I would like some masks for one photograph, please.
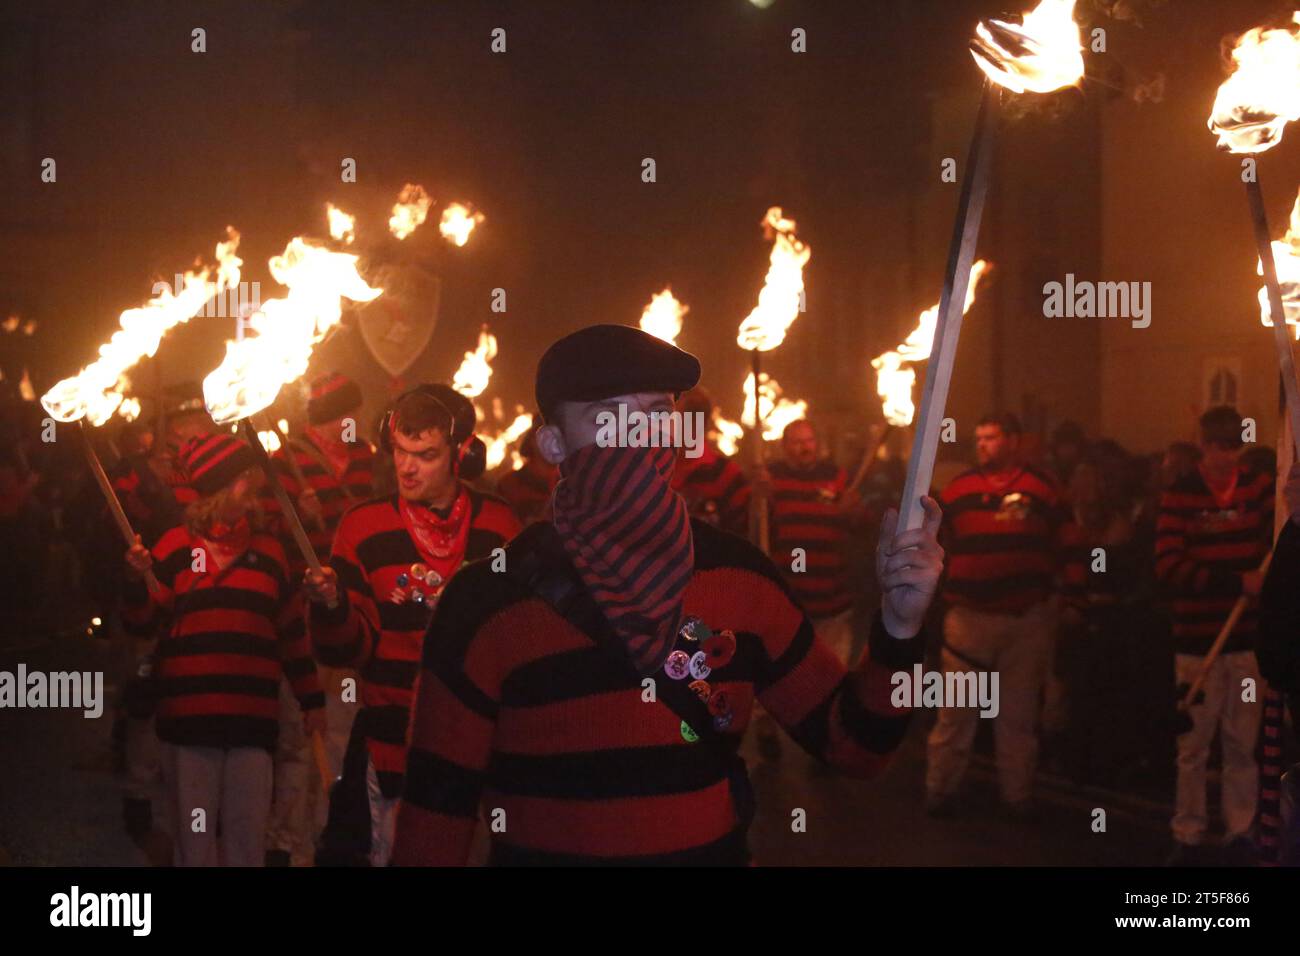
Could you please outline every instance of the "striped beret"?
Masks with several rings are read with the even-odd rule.
[[[244,471],[257,465],[257,457],[245,442],[229,434],[222,434],[192,437],[180,451],[180,463],[192,487],[202,496],[209,496],[225,487]]]
[[[315,379],[312,383],[307,406],[307,416],[310,424],[317,425],[333,421],[360,407],[363,400],[360,388],[355,381],[338,372],[332,372]]]

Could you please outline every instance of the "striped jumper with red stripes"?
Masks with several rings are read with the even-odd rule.
[[[167,531],[153,548],[153,570],[163,590],[152,596],[140,580],[128,579],[123,620],[128,633],[148,637],[163,618],[170,614],[171,626],[158,640],[154,669],[159,695],[155,726],[160,740],[185,746],[276,748],[279,729],[279,681],[285,677],[304,711],[325,707],[324,697],[306,640],[301,593],[290,579],[284,551],[274,536],[254,532],[247,550],[225,569],[218,569],[202,540],[180,525]],[[203,550],[205,571],[195,571],[197,550]]]
[[[1248,471],[1243,467],[1238,470],[1235,481],[1222,497],[1214,495],[1199,469],[1182,478],[1162,495],[1156,529],[1156,574],[1170,596],[1175,648],[1180,654],[1206,654],[1242,591],[1241,573],[1256,569],[1271,547],[1274,503],[1274,480],[1269,474]],[[1244,612],[1222,650],[1226,653],[1253,649],[1258,622],[1258,608],[1253,602]]]
[[[772,481],[771,519],[771,544],[773,557],[791,589],[810,616],[817,619],[835,616],[851,609],[854,597],[848,582],[850,519],[840,508],[838,502],[849,481],[844,469],[827,459],[808,469],[798,469],[782,460],[768,466]],[[801,571],[792,570],[792,553],[795,548],[804,549],[807,567]]]
[[[273,458],[277,472],[291,501],[295,503],[304,489],[288,463],[287,455],[292,453],[307,485],[315,491],[324,517],[324,526],[312,521],[304,521],[308,536],[319,557],[323,559],[329,555],[335,531],[345,512],[354,505],[365,501],[372,496],[375,452],[369,443],[361,440],[347,443],[348,455],[344,469],[338,474],[325,454],[312,440],[309,432],[303,436],[290,439],[287,448],[278,449]],[[278,516],[278,504],[268,490],[261,501],[265,510]],[[297,553],[295,549],[288,552],[293,556]]]
[[[338,575],[340,598],[336,609],[312,603],[309,626],[316,658],[325,666],[353,668],[361,675],[360,711],[353,731],[362,735],[385,797],[398,796],[406,758],[406,733],[422,641],[429,622],[431,601],[395,600],[399,575],[409,576],[412,566],[423,561],[402,520],[395,495],[370,500],[351,509],[339,523],[329,563]],[[502,500],[462,484],[462,493],[470,497],[470,523],[463,561],[485,558],[519,532],[518,520]]]
[[[743,535],[747,533],[748,515],[751,490],[745,475],[732,459],[705,442],[700,457],[692,458],[683,453],[678,456],[672,476],[672,486],[686,501],[692,516],[701,518],[724,530]]]
[[[1042,471],[1024,464],[1003,476],[991,475],[976,467],[959,475],[939,494],[943,512],[947,573],[943,596],[948,603],[993,613],[1019,614],[1050,598],[1057,569],[1064,559],[1063,525],[1066,517],[1055,482]]]
[[[737,857],[738,816],[725,766],[716,753],[683,738],[681,718],[659,699],[646,699],[646,687],[627,662],[621,662],[522,583],[480,561],[459,572],[439,603],[427,637],[412,723],[407,778],[398,815],[393,863],[411,865],[465,864],[481,805],[489,820],[504,819],[505,827],[491,833],[494,864],[716,864],[745,862]],[[733,630],[738,644],[733,658],[707,675],[714,694],[729,693],[735,718],[725,732],[738,748],[757,701],[809,752],[850,776],[869,777],[884,769],[905,734],[911,713],[891,706],[891,674],[921,660],[923,639],[897,640],[887,634],[877,614],[867,654],[851,673],[814,636],[813,627],[769,559],[748,542],[693,520],[695,566],[684,595],[685,614],[701,618],[713,631]],[[539,522],[525,531],[507,550],[507,562],[544,548],[547,561],[563,560],[553,525]]]

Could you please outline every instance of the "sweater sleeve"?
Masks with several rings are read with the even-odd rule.
[[[883,770],[903,739],[912,715],[909,707],[895,707],[891,701],[892,675],[922,660],[924,633],[909,639],[896,639],[887,632],[879,611],[874,617],[868,646],[858,664],[847,673],[836,654],[816,637],[811,620],[794,602],[779,581],[763,575],[753,588],[751,630],[761,635],[763,654],[756,686],[762,707],[810,754],[849,776],[869,778]]]
[[[346,515],[337,529],[329,563],[338,576],[338,605],[334,608],[311,601],[309,625],[312,647],[317,659],[326,666],[360,669],[371,658],[380,630],[378,608],[365,570],[356,552],[356,521],[352,515]]]
[[[176,576],[190,563],[189,538],[182,527],[174,527],[163,534],[151,550],[154,575],[161,588],[157,593],[150,592],[143,578],[128,573],[124,584],[121,616],[124,630],[134,637],[147,637],[153,634],[174,605]]]
[[[473,566],[455,574],[439,600],[425,640],[408,735],[409,746],[403,792],[398,811],[392,857],[393,865],[465,865],[478,818],[478,808],[492,747],[500,699],[499,665],[494,647],[475,605],[481,605],[482,582],[477,583]]]
[[[311,656],[306,633],[304,609],[304,598],[295,590],[287,590],[286,599],[283,603],[277,624],[283,673],[303,712],[325,707],[325,699],[315,663]]]

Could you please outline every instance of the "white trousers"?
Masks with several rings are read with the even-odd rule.
[[[219,748],[176,745],[160,742],[163,771],[175,823],[175,866],[264,866],[264,838],[272,791],[272,754],[260,748]]]
[[[1254,752],[1262,717],[1262,704],[1258,702],[1261,680],[1254,652],[1242,651],[1221,655],[1213,664],[1204,684],[1204,702],[1190,707],[1193,729],[1177,738],[1176,811],[1170,825],[1176,841],[1190,845],[1200,844],[1207,828],[1207,765],[1211,745],[1217,729],[1222,749],[1221,802],[1227,840],[1247,833],[1255,816],[1258,793],[1258,772]],[[1175,654],[1176,681],[1190,684],[1205,659],[1199,655]],[[1254,680],[1256,702],[1243,702],[1243,681]]]

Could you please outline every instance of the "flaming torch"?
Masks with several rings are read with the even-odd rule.
[[[931,355],[940,305],[936,304],[920,314],[917,326],[897,349],[883,353],[870,362],[877,373],[876,393],[882,400],[882,409],[886,423],[869,447],[849,488],[856,488],[865,478],[880,449],[894,428],[910,426],[915,414],[912,393],[916,375],[914,369],[908,366],[927,360]],[[967,313],[975,300],[979,279],[992,268],[986,260],[980,259],[971,266],[963,314]]]
[[[99,351],[101,356],[75,376],[60,381],[41,398],[42,405],[55,421],[80,424],[84,454],[128,547],[135,544],[135,535],[99,459],[86,426],[87,418],[92,426],[100,426],[124,405],[123,391],[127,383],[125,373],[143,358],[154,356],[165,333],[199,313],[210,298],[239,283],[241,261],[235,254],[239,241],[239,232],[227,227],[227,240],[216,245],[217,266],[186,272],[180,292],[165,289],[142,306],[120,313],[119,329]],[[160,585],[150,572],[145,579],[151,591],[157,591]]]
[[[357,273],[358,256],[309,244],[300,237],[293,238],[281,256],[273,257],[268,264],[272,276],[289,290],[284,297],[265,301],[246,324],[253,334],[228,343],[224,361],[203,380],[204,399],[210,415],[219,425],[239,421],[244,437],[256,455],[307,565],[316,573],[322,568],[294,507],[290,501],[249,418],[272,404],[282,387],[306,373],[313,349],[340,323],[343,299],[367,303],[382,294],[382,289],[371,288]]]
[[[935,344],[925,382],[916,433],[900,507],[898,531],[914,529],[923,523],[919,497],[930,488],[940,427],[949,390],[964,308],[958,305],[966,302],[987,187],[1001,88],[1017,93],[1047,93],[1078,83],[1084,74],[1079,27],[1073,20],[1074,0],[1044,0],[1017,24],[989,19],[978,24],[971,46],[972,56],[986,78],[971,141],[933,338]]]
[[[461,364],[453,376],[452,388],[471,400],[482,394],[488,386],[492,373],[490,362],[495,358],[498,352],[497,338],[490,333],[486,325],[481,329],[476,351],[465,353]]]
[[[1219,148],[1237,154],[1260,154],[1280,142],[1286,124],[1300,117],[1300,32],[1293,28],[1271,29],[1255,27],[1240,36],[1230,54],[1233,71],[1218,90],[1208,126],[1217,135]],[[1276,319],[1286,315],[1257,169],[1243,175],[1267,298],[1266,324],[1272,324],[1292,436],[1300,436],[1300,393],[1285,322]],[[1293,21],[1300,25],[1300,10],[1293,15]]]
[[[677,300],[668,287],[661,292],[653,295],[651,301],[644,309],[639,321],[640,329],[675,346],[677,336],[681,333],[684,315],[689,311],[689,307]]]
[[[485,216],[481,212],[473,211],[465,204],[453,202],[442,213],[439,227],[441,235],[458,247],[463,247],[467,242],[474,228],[485,220]]]
[[[763,439],[758,430],[763,417],[760,401],[762,387],[760,353],[770,351],[781,345],[788,330],[800,313],[804,302],[803,268],[810,259],[811,249],[795,235],[796,223],[784,217],[780,207],[771,207],[762,222],[766,236],[773,241],[766,278],[756,306],[740,325],[737,340],[740,347],[751,352],[753,391],[747,389],[746,404],[753,402],[754,436],[753,463],[756,471],[763,465]],[[767,502],[758,494],[751,497],[751,520],[755,527],[758,545],[768,551],[768,523]]]
[[[390,231],[398,240],[404,240],[427,219],[429,209],[433,200],[420,185],[407,183],[399,194],[397,203],[393,206],[389,222]]]

